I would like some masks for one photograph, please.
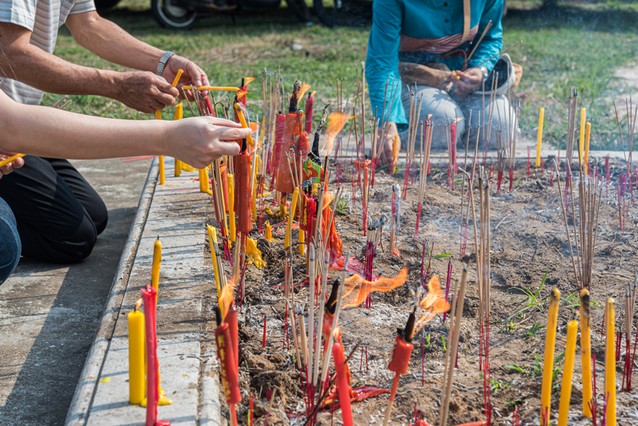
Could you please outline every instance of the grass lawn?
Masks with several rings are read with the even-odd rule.
[[[505,47],[514,60],[524,66],[524,77],[515,95],[521,100],[520,128],[524,137],[534,138],[539,106],[546,108],[546,139],[554,143],[564,141],[566,131],[566,98],[570,87],[578,88],[582,105],[588,109],[588,118],[592,123],[592,143],[595,148],[613,147],[617,134],[611,101],[623,88],[618,85],[613,73],[616,68],[636,61],[638,57],[638,6],[629,1],[585,2],[559,2],[559,7],[551,11],[541,9],[537,0],[510,0],[504,21]],[[202,19],[193,30],[182,32],[160,28],[149,11],[150,0],[122,0],[119,6],[105,15],[141,39],[164,49],[171,50],[193,59],[201,65],[215,84],[237,85],[243,75],[260,77],[264,69],[271,71],[280,68],[288,88],[296,78],[310,83],[317,92],[317,106],[336,99],[336,81],[342,80],[346,99],[355,95],[357,71],[365,57],[369,27],[328,29],[318,24],[309,26],[299,23],[285,5],[276,11],[243,14],[236,16],[224,15]],[[73,97],[72,110],[108,116],[132,118],[152,118],[131,110],[112,100],[89,96]],[[57,54],[76,63],[104,67],[110,66],[75,44],[64,29],[59,37]],[[254,94],[251,109],[258,111],[260,94]],[[261,83],[259,79],[252,83],[253,90],[261,92]],[[46,102],[51,103],[59,96],[47,96]]]

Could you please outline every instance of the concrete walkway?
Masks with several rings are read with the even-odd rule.
[[[67,425],[128,425],[144,423],[146,408],[129,405],[127,315],[140,297],[140,289],[150,281],[154,242],[159,235],[163,247],[157,311],[158,357],[160,364],[161,384],[172,404],[159,407],[159,418],[169,420],[174,424],[220,424],[220,411],[217,372],[214,344],[212,304],[215,290],[211,259],[206,244],[206,221],[213,217],[211,197],[200,192],[196,173],[182,173],[182,177],[173,177],[172,159],[167,159],[166,167],[167,177],[165,186],[156,185],[157,164],[152,167],[129,238],[94,345],[88,357],[67,417]]]

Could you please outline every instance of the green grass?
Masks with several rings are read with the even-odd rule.
[[[508,13],[504,21],[505,48],[521,41],[509,51],[514,60],[524,66],[524,77],[516,93],[521,99],[520,127],[523,135],[531,139],[535,137],[538,107],[545,106],[545,140],[555,144],[564,141],[566,130],[566,97],[570,87],[578,88],[582,106],[587,107],[589,119],[592,123],[592,143],[595,148],[613,145],[617,133],[609,102],[623,89],[617,86],[614,70],[635,60],[638,55],[638,35],[634,29],[638,18],[638,6],[631,2],[618,0],[572,3],[559,0],[559,7],[549,12],[539,8],[540,0],[510,0]],[[256,93],[248,97],[251,109],[258,110],[261,86],[260,78],[263,69],[274,71],[279,67],[288,88],[296,78],[310,83],[317,92],[316,105],[321,106],[336,99],[336,81],[342,80],[345,100],[351,102],[355,94],[357,69],[365,58],[369,28],[326,28],[316,23],[309,27],[299,22],[284,5],[276,11],[239,14],[234,24],[230,15],[219,15],[201,20],[193,30],[181,32],[160,28],[149,11],[150,0],[123,0],[119,6],[105,15],[139,38],[163,49],[172,50],[193,59],[201,65],[215,84],[237,85],[242,76],[255,76],[259,79],[251,84]],[[106,98],[73,96],[72,110],[109,116],[131,118],[149,118]],[[110,67],[106,63],[75,44],[64,29],[60,35],[56,53],[71,61],[91,66]],[[45,103],[53,103],[59,96],[47,96]]]

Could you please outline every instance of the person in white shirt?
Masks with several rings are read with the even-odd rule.
[[[149,45],[133,37],[116,24],[99,16],[92,0],[0,0],[0,88],[18,103],[39,104],[43,91],[60,94],[84,94],[106,96],[144,113],[151,113],[174,103],[180,91],[170,84],[180,68],[185,70],[180,84],[209,85],[208,79],[204,71],[192,61]],[[25,165],[0,181],[0,195],[8,204],[15,214],[22,243],[22,255],[45,262],[68,263],[80,261],[90,254],[98,236],[106,228],[108,213],[102,199],[76,169],[67,160],[37,157],[26,157]],[[125,71],[116,71],[73,64],[54,55],[58,31],[62,25],[66,25],[76,42],[105,60],[132,69]]]

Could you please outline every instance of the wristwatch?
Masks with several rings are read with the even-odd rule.
[[[157,75],[162,76],[165,68],[166,64],[171,57],[174,56],[174,53],[170,51],[166,51],[161,57],[157,65],[156,72]]]
[[[489,72],[487,68],[484,66],[479,66],[478,68],[480,69],[483,75],[483,79],[485,79],[489,76]]]

